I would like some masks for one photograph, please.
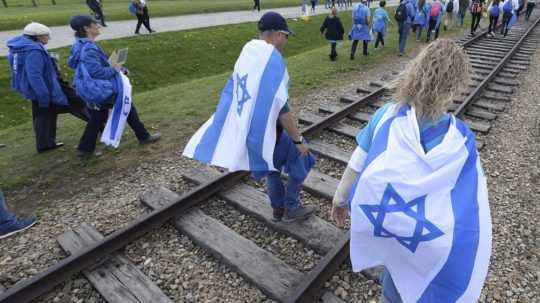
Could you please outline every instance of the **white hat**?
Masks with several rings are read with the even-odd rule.
[[[51,33],[50,29],[46,26],[42,24],[36,22],[32,22],[24,27],[23,32],[23,34],[31,36],[48,35],[52,34]]]

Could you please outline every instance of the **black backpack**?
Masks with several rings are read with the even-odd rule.
[[[447,5],[446,8],[446,12],[450,13],[453,12],[453,2],[454,1],[450,0]]]
[[[397,22],[401,23],[405,21],[407,17],[407,10],[405,1],[402,1],[397,8],[395,13],[394,17]]]

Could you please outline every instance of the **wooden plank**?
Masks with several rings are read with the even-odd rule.
[[[259,247],[251,241],[241,236],[217,220],[212,218],[197,208],[193,208],[186,213],[181,215],[173,221],[177,229],[188,236],[194,242],[225,263],[230,267],[256,286],[268,296],[273,299],[282,301],[290,295],[291,291],[301,280],[303,275],[289,266],[272,254]],[[158,189],[146,192],[141,197],[141,201],[150,208],[157,209],[180,197],[162,186]]]
[[[305,190],[313,194],[321,196],[330,199],[332,199],[339,183],[337,179],[327,175],[319,172],[315,170],[311,170],[308,176],[303,184]]]
[[[313,249],[320,254],[325,254],[333,248],[336,242],[342,236],[343,231],[315,215],[306,220],[289,223],[277,222],[272,221],[272,209],[270,203],[266,194],[246,184],[239,184],[228,190],[219,193],[218,195],[242,211],[259,219],[269,226],[276,230],[284,233],[301,241]],[[218,177],[220,173],[210,168],[194,169],[184,175],[185,178],[197,183],[202,183]]]
[[[466,119],[465,120],[466,124],[471,128],[471,130],[483,133],[487,133],[490,130],[491,126],[490,124],[485,122],[479,121],[474,121]]]
[[[347,125],[338,124],[328,128],[328,130],[336,133],[342,135],[352,138],[356,138],[356,134],[357,135],[361,129]],[[299,115],[299,121],[303,123],[312,124],[321,119],[323,119],[322,118],[314,114],[307,112],[302,111]]]
[[[493,92],[488,92],[490,91],[486,92],[481,96],[485,99],[489,99],[493,100],[506,102],[510,102],[510,98],[509,96]]]
[[[489,101],[484,99],[480,99],[474,102],[475,107],[476,106],[492,110],[500,111],[504,111],[505,107],[505,105],[496,101]]]
[[[474,105],[476,105],[476,101],[473,105],[473,106],[468,109],[466,113],[471,116],[490,121],[496,119],[497,115],[488,111],[475,106]]]
[[[361,122],[366,123],[370,120],[371,114],[363,112],[356,112],[347,116],[351,119],[353,120]],[[340,107],[329,104],[319,107],[319,112],[324,113],[331,114],[335,112],[339,111],[342,109]]]
[[[488,84],[486,90],[501,93],[508,94],[512,94],[514,91],[512,87],[505,86],[494,84]]]
[[[173,302],[146,276],[130,261],[125,257],[119,254],[114,254],[109,258],[95,268],[83,271],[83,275],[87,278],[97,291],[109,302],[131,302],[135,303],[146,302]],[[57,240],[63,249],[72,255],[86,247],[94,244],[102,240],[103,236],[93,227],[87,223],[83,223],[80,227],[74,230],[70,230],[59,236]]]
[[[352,103],[356,102],[360,100],[360,97],[356,96],[348,95],[344,95],[339,98],[339,100],[340,102],[349,104]]]
[[[327,292],[324,293],[320,300],[323,303],[345,303],[340,298],[336,296],[332,293],[327,291]]]
[[[333,144],[329,144],[317,139],[309,140],[309,146],[310,150],[311,150],[317,154],[330,159],[343,163],[348,163],[351,156],[351,154],[346,152],[342,150],[337,146]]]

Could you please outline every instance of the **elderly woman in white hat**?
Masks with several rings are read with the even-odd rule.
[[[49,28],[43,24],[32,22],[25,27],[22,34],[9,40],[7,44],[9,49],[8,58],[10,64],[12,77],[11,85],[13,89],[32,102],[33,127],[36,139],[36,148],[39,153],[60,147],[62,143],[56,142],[56,129],[57,117],[59,113],[71,112],[76,116],[84,120],[88,119],[84,108],[80,106],[71,107],[62,87],[57,65],[44,46],[49,42],[51,32]],[[70,88],[65,83],[66,89]],[[79,105],[83,104],[78,100]]]

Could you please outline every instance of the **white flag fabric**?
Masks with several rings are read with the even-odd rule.
[[[128,78],[123,73],[118,73],[116,79],[119,90],[115,103],[109,115],[105,128],[101,137],[101,142],[107,145],[117,148],[119,145],[126,124],[127,118],[131,109],[132,100],[131,99],[132,87]]]
[[[183,155],[202,162],[226,168],[232,171],[242,170],[253,171],[266,171],[275,170],[273,163],[273,154],[276,141],[276,123],[281,109],[288,100],[288,85],[289,77],[283,58],[278,50],[273,46],[262,40],[251,40],[244,47],[235,65],[234,70],[222,92],[216,111],[212,116],[192,137],[184,150]]]
[[[449,127],[440,144],[426,153],[421,145],[419,129],[414,109],[409,106],[394,105],[382,117],[377,127],[367,155],[357,154],[366,160],[351,193],[351,259],[354,271],[358,271],[383,264],[390,273],[403,302],[474,302],[478,299],[487,273],[491,251],[491,221],[488,200],[486,179],[482,169],[473,134],[462,121],[452,116]]]

